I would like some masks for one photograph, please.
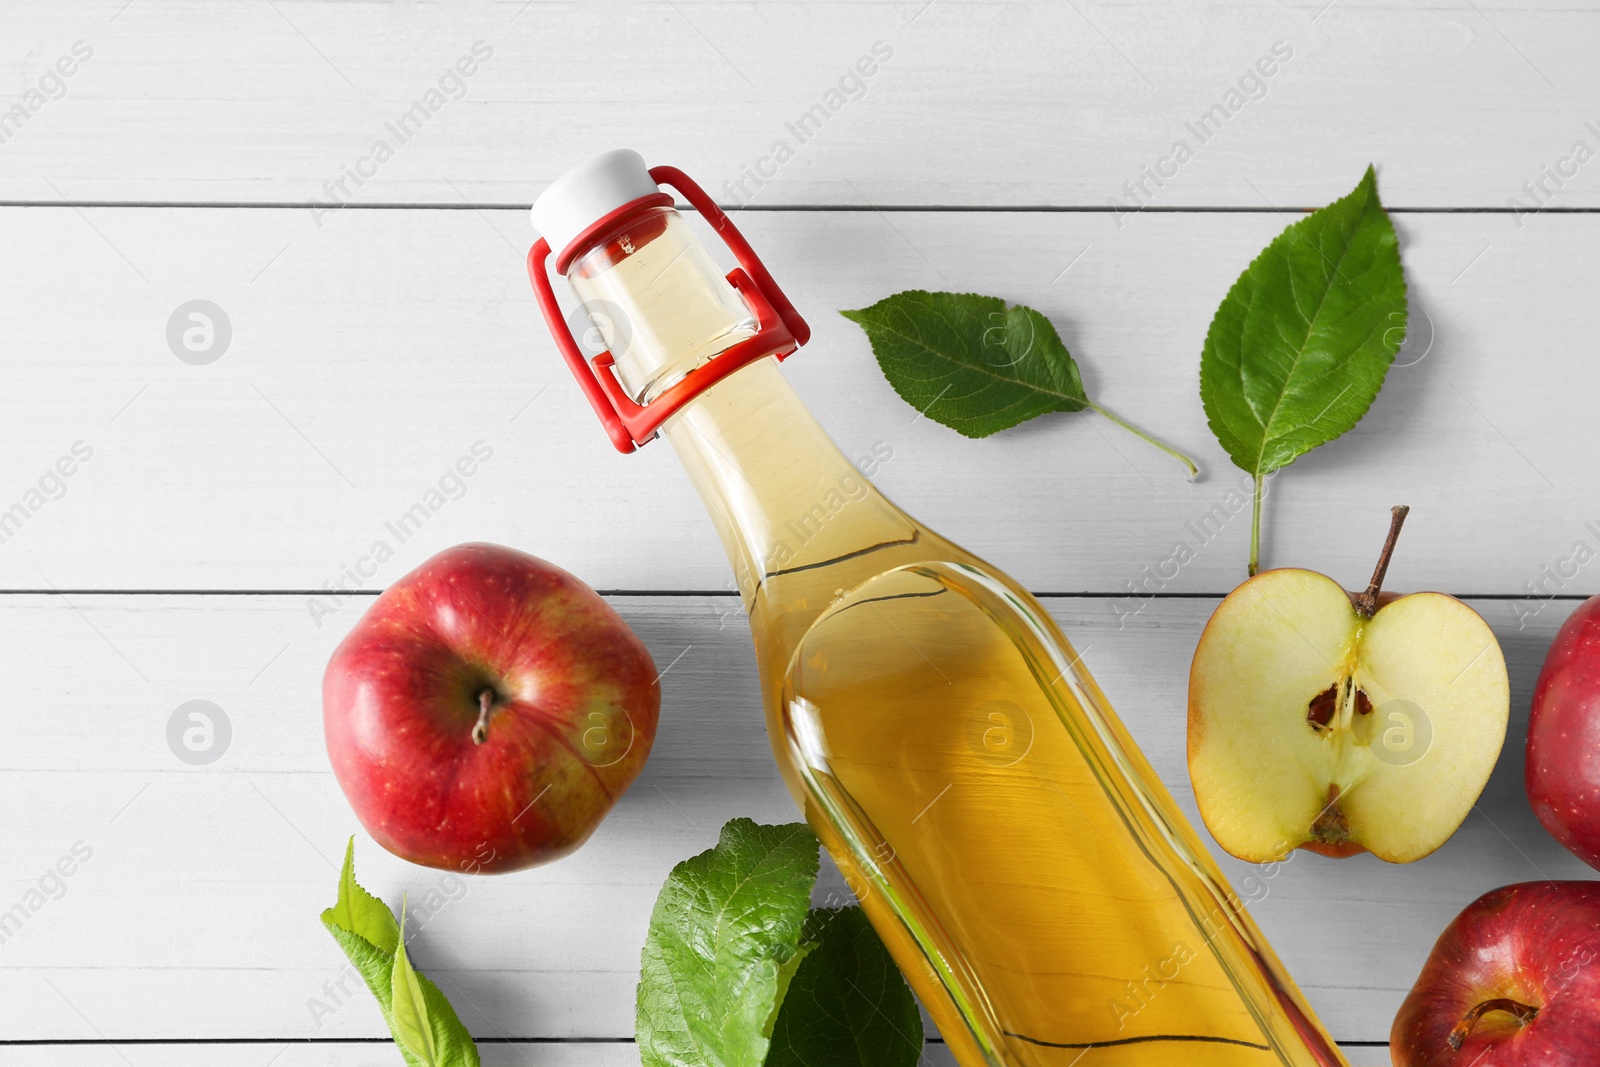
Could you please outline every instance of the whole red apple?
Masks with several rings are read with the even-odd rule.
[[[1525,765],[1526,785],[1530,803],[1543,826],[1564,846],[1592,866],[1600,870],[1600,597],[1592,597],[1579,606],[1561,627],[1547,654],[1532,697]]]
[[[1587,1067],[1600,1061],[1600,881],[1547,881],[1517,884],[1493,890],[1469,905],[1442,933],[1395,1020],[1391,1032],[1391,1054],[1395,1067]]]
[[[323,690],[325,738],[334,773],[358,818],[377,843],[411,862],[452,870],[504,872],[554,860],[580,846],[640,771],[650,751],[658,720],[660,693],[655,666],[643,643],[600,596],[570,573],[532,556],[492,544],[465,544],[440,552],[382,593],[337,648],[326,669]]]

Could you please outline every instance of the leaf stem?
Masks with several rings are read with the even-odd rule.
[[[1189,481],[1193,481],[1197,478],[1199,471],[1194,461],[1184,453],[1158,439],[1116,415],[1092,400],[1085,399],[1087,406],[1099,414],[1162,451],[1177,459],[1187,468]]]
[[[1260,524],[1263,494],[1263,476],[1258,472],[1254,477],[1254,487],[1250,551],[1248,566],[1248,576],[1253,577],[1258,573],[1260,549]]]

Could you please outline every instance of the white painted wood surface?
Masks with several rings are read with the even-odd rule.
[[[14,0],[0,11],[8,89],[17,94],[80,39],[95,55],[3,150],[0,197],[28,199],[306,202],[387,136],[396,152],[352,197],[364,203],[529,202],[532,190],[587,154],[620,143],[681,164],[716,190],[786,140],[795,154],[755,196],[757,204],[1104,204],[1186,138],[1195,154],[1152,198],[1158,206],[1315,206],[1346,190],[1369,160],[1388,164],[1385,193],[1396,205],[1501,207],[1513,195],[1600,124],[1592,47],[1600,31],[1600,10],[1565,0],[1416,4],[1386,0],[1066,3],[983,0],[793,0],[771,3],[502,0],[492,3],[208,3],[192,0],[103,0],[78,6]],[[481,39],[494,55],[403,145],[386,129]],[[1293,55],[1255,90],[1205,143],[1187,130],[1281,42]],[[803,142],[788,129],[882,41],[892,55]],[[1556,205],[1600,204],[1594,164],[1555,194]]]
[[[748,636],[718,548],[668,449],[612,454],[536,320],[520,259],[530,239],[521,205],[575,159],[623,143],[686,168],[740,214],[739,221],[817,331],[787,374],[847,451],[894,450],[876,480],[905,508],[1053,597],[1048,602],[1188,813],[1194,810],[1182,756],[1184,674],[1202,621],[1244,571],[1248,518],[1234,515],[1148,603],[1122,599],[1237,483],[1197,404],[1197,355],[1212,310],[1240,269],[1299,209],[1342,195],[1372,160],[1401,235],[1415,319],[1401,362],[1360,430],[1303,460],[1273,484],[1264,559],[1364,579],[1393,502],[1414,506],[1389,584],[1470,594],[1502,638],[1513,677],[1513,722],[1505,754],[1478,809],[1444,850],[1412,867],[1300,857],[1279,871],[1253,912],[1354,1064],[1381,1064],[1390,1017],[1440,928],[1476,893],[1513,880],[1587,874],[1537,826],[1522,794],[1520,762],[1529,691],[1547,643],[1574,600],[1520,600],[1530,583],[1572,598],[1595,589],[1594,566],[1571,568],[1575,543],[1600,551],[1600,484],[1590,454],[1600,161],[1552,182],[1579,140],[1600,151],[1600,9],[1567,3],[1179,3],[821,2],[369,3],[19,0],[0,6],[0,117],[81,41],[93,52],[20,123],[0,121],[0,513],[81,441],[93,454],[0,548],[0,681],[13,700],[0,729],[0,909],[80,840],[94,855],[0,952],[0,1064],[395,1063],[365,994],[318,1021],[307,1005],[343,963],[315,916],[331,897],[334,859],[356,825],[328,772],[319,734],[321,665],[371,597],[356,597],[317,624],[309,597],[385,538],[397,556],[359,584],[377,590],[449,543],[493,539],[548,556],[614,596],[669,672],[658,748],[643,778],[584,851],[548,869],[475,882],[427,923],[415,953],[484,1039],[487,1062],[607,1067],[638,1062],[629,1037],[638,949],[659,880],[734,815],[792,819],[760,724]],[[858,330],[833,314],[907,287],[989,291],[1047,312],[1080,360],[1092,396],[1201,458],[1200,482],[1102,420],[1068,415],[975,443],[916,416],[885,385]],[[166,750],[166,717],[190,698],[219,703],[236,731],[222,761],[191,769]],[[178,362],[164,338],[174,308],[197,297],[219,303],[234,328],[229,351],[209,367]],[[495,456],[405,544],[385,529],[479,439]],[[387,128],[480,40],[493,52],[404,145]],[[1294,52],[1205,144],[1187,128],[1280,41]],[[788,128],[881,40],[891,53],[805,144]],[[362,878],[391,900],[436,881],[358,838]],[[1135,216],[1111,208],[1182,137],[1196,150]],[[726,188],[781,138],[796,151],[762,187]],[[396,151],[357,187],[328,190],[383,137]],[[1548,211],[1520,218],[1507,203],[1542,178]]]
[[[0,227],[25,254],[0,262],[0,286],[20,310],[6,323],[10,381],[0,404],[17,444],[0,454],[0,509],[13,502],[78,439],[96,450],[66,490],[0,547],[0,586],[12,589],[318,589],[384,539],[397,556],[362,587],[380,588],[444,545],[474,539],[511,543],[558,561],[602,590],[724,589],[729,570],[670,449],[656,444],[626,458],[612,451],[537,317],[521,259],[530,234],[524,213],[415,210],[344,213],[318,232],[302,210],[0,208]],[[846,451],[864,456],[880,441],[894,452],[875,479],[906,510],[1043,591],[1123,593],[1188,540],[1196,555],[1162,591],[1222,594],[1244,576],[1249,514],[1224,514],[1208,544],[1191,531],[1241,483],[1207,428],[1197,389],[1198,356],[1212,312],[1238,273],[1286,222],[1276,214],[1150,214],[1117,228],[1106,214],[926,212],[905,213],[746,213],[743,225],[816,329],[814,342],[785,365],[790,378]],[[1405,354],[1360,429],[1283,471],[1267,504],[1266,563],[1316,567],[1355,585],[1369,574],[1393,503],[1414,507],[1392,574],[1395,587],[1515,595],[1569,555],[1577,539],[1599,549],[1600,473],[1572,432],[1589,421],[1595,344],[1587,301],[1600,287],[1600,215],[1546,215],[1519,231],[1500,214],[1400,215],[1418,346]],[[1192,485],[1174,461],[1094,415],[1059,415],[977,443],[917,415],[883,381],[860,329],[834,313],[909,287],[995,292],[1039,308],[1057,323],[1099,402],[1194,452],[1205,474]],[[232,321],[232,345],[217,363],[193,367],[172,357],[164,333],[173,309],[195,297],[218,303]],[[385,531],[478,439],[495,457],[406,544]]]

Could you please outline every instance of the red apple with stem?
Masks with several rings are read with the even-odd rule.
[[[1469,905],[1442,933],[1391,1027],[1391,1054],[1397,1067],[1591,1067],[1600,1060],[1600,881],[1548,881],[1517,884],[1493,890]]]
[[[581,845],[644,766],[656,731],[660,698],[657,671],[643,643],[603,599],[573,575],[538,558],[495,544],[463,544],[437,554],[381,594],[335,651],[325,673],[323,692],[325,740],[336,777],[361,823],[379,844],[402,858],[427,866],[474,872],[508,872],[557,859]]]
[[[1526,786],[1531,805],[1541,823],[1561,844],[1592,866],[1600,870],[1600,597],[1592,597],[1579,606],[1561,627],[1546,656],[1532,697],[1525,761]]]

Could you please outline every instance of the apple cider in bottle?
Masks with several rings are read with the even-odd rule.
[[[752,624],[770,741],[787,785],[961,1064],[1041,1067],[1343,1065],[1337,1050],[1062,633],[1033,597],[1005,574],[916,522],[875,491],[832,443],[786,382],[777,363],[810,336],[807,328],[727,217],[682,173],[622,150],[601,155],[555,182],[532,208],[541,237],[528,258],[537,297],[563,354],[618,448],[627,453],[658,434],[671,443],[703,499],[730,559]],[[566,326],[547,273],[552,256],[609,348],[587,361]],[[676,186],[732,249],[741,266],[724,278],[660,185]]]

